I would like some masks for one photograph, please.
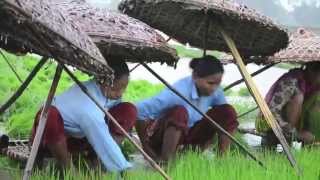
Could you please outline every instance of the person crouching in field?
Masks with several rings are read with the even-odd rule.
[[[51,106],[49,109],[47,122],[42,139],[39,151],[40,155],[46,152],[50,152],[57,160],[59,165],[63,168],[67,168],[72,167],[71,155],[88,150],[94,159],[97,155],[107,171],[123,171],[132,166],[125,158],[120,149],[119,145],[124,138],[124,134],[116,127],[94,103],[87,95],[83,93],[78,85],[74,85],[70,89],[55,97]],[[109,111],[113,116],[126,131],[130,131],[133,127],[136,121],[137,111],[134,105],[126,102],[121,102],[121,97],[127,87],[129,79],[129,70],[127,64],[122,61],[115,60],[107,64],[114,70],[115,79],[112,87],[95,79],[90,80],[83,83],[90,93],[97,99],[100,104],[109,109]],[[32,132],[32,140],[34,138],[41,112],[41,109],[36,116],[35,123]]]
[[[183,100],[168,89],[165,89],[157,95],[149,99],[141,101],[136,104],[138,111],[138,119],[136,125],[136,129],[141,140],[144,149],[149,155],[158,161],[167,161],[174,156],[179,145],[183,145],[187,147],[196,148],[203,150],[213,141],[215,134],[218,134],[218,138],[219,152],[224,153],[229,147],[231,140],[225,135],[219,132],[209,120],[204,118]],[[214,56],[206,56],[202,58],[193,59],[190,64],[191,69],[193,70],[192,75],[178,81],[172,86],[177,90],[203,112],[205,112],[214,120],[227,131],[232,134],[236,131],[238,124],[236,117],[236,113],[233,107],[227,103],[223,91],[220,86],[224,71],[223,66]]]
[[[305,144],[309,144],[314,142],[316,137],[319,141],[320,135],[320,121],[319,117],[320,109],[319,93],[320,87],[320,62],[309,62],[304,67],[293,69],[281,76],[274,84],[268,92],[266,96],[266,101],[275,118],[278,122],[288,142],[295,140],[301,141]],[[266,135],[262,140],[262,146],[272,148],[276,146],[279,142],[268,124],[260,112],[256,121],[256,127],[257,131],[265,134]]]

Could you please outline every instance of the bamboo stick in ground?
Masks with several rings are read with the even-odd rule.
[[[23,179],[24,180],[29,180],[31,175],[31,170],[32,172],[33,167],[40,144],[43,133],[46,125],[47,119],[48,110],[51,105],[52,101],[56,91],[61,75],[62,71],[62,67],[59,65],[58,64],[56,71],[50,90],[44,107],[41,113],[39,122],[35,137],[33,142],[30,155],[28,159],[26,167],[24,172]]]
[[[80,88],[97,106],[100,110],[104,112],[107,117],[120,129],[129,140],[139,151],[147,160],[151,165],[154,168],[167,180],[171,180],[171,179],[159,165],[145,152],[126,131],[126,130],[122,128],[122,127],[114,117],[109,113],[108,109],[107,109],[100,104],[98,102],[89,92],[85,86],[79,81],[65,65],[62,65],[64,69],[71,78]]]
[[[250,75],[246,69],[242,59],[238,51],[234,42],[228,34],[221,28],[219,28],[220,31],[222,36],[226,42],[230,49],[237,63],[240,72],[245,80],[247,86],[249,90],[253,96],[261,111],[265,117],[268,123],[279,140],[282,145],[285,152],[290,163],[299,175],[303,174],[289,148],[289,146],[285,138],[279,125],[273,116],[270,110],[257,88]]]

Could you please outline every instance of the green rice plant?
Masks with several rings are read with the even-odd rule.
[[[179,154],[177,158],[169,163],[164,169],[173,180],[195,180],[202,179],[206,180],[217,179],[255,180],[268,180],[272,179],[291,180],[300,180],[319,179],[320,169],[319,161],[320,159],[320,150],[315,148],[313,149],[304,149],[300,151],[293,151],[299,164],[303,170],[303,174],[300,178],[295,172],[284,155],[280,153],[271,152],[259,153],[258,156],[266,164],[266,169],[260,166],[245,155],[237,151],[233,151],[222,157],[214,156],[207,156],[206,154],[194,152],[187,152],[183,154]],[[119,174],[113,173],[108,173],[104,172],[99,169],[95,170],[89,170],[79,165],[76,172],[67,171],[65,174],[64,179],[68,180],[75,179],[80,180],[93,179],[91,180],[100,179],[118,179]],[[156,180],[163,179],[159,173],[150,168],[140,168],[126,171],[124,179],[129,180],[142,180],[140,179]],[[51,168],[41,170],[35,170],[31,179],[39,180],[46,179],[58,179],[60,175]]]
[[[250,97],[251,95],[249,91],[246,87],[241,87],[238,91],[238,95],[242,97]]]

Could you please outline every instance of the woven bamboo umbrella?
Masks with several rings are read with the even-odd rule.
[[[288,42],[286,31],[280,28],[269,18],[258,13],[253,9],[247,8],[246,6],[237,4],[227,0],[142,0],[125,0],[118,6],[121,11],[131,16],[141,20],[165,33],[183,43],[189,43],[193,46],[208,49],[224,51],[230,52],[229,48],[219,32],[219,26],[223,26],[224,30],[228,33],[235,42],[241,54],[246,57],[256,55],[260,56],[272,54],[281,49],[286,47]],[[204,37],[207,31],[206,46],[204,48]],[[208,29],[208,23],[210,26]]]
[[[127,0],[123,0],[119,7],[121,11],[129,15],[145,22],[151,26],[160,30],[179,41],[184,43],[188,42],[192,45],[200,48],[218,50],[232,53],[237,63],[239,69],[250,91],[277,137],[283,146],[289,161],[296,170],[300,172],[294,157],[290,151],[289,146],[283,134],[279,125],[275,120],[271,112],[254,83],[251,76],[246,69],[240,53],[247,58],[253,56],[266,56],[274,53],[287,46],[288,42],[288,36],[286,32],[266,17],[245,6],[234,3],[232,1],[218,0]]]
[[[167,45],[165,39],[152,28],[146,24],[136,19],[130,17],[126,15],[115,12],[110,12],[90,6],[83,0],[74,1],[74,0],[58,0],[52,3],[58,6],[66,11],[73,22],[75,22],[89,35],[99,48],[103,54],[109,61],[117,58],[124,59],[129,62],[159,62],[166,63],[169,65],[175,65],[178,59],[178,57],[175,50]],[[112,57],[114,58],[107,58]]]
[[[0,3],[0,21],[1,25],[0,30],[0,47],[11,52],[20,53],[33,52],[45,57],[55,57],[56,60],[73,66],[87,73],[97,76],[102,74],[105,76],[112,74],[112,69],[109,68],[102,55],[87,35],[81,31],[79,27],[65,20],[63,14],[59,11],[54,10],[48,5],[46,6],[42,1],[26,0],[22,1],[2,0]],[[41,42],[51,49],[41,46]],[[38,37],[42,37],[43,41]]]
[[[262,64],[266,66],[258,70],[252,74],[254,76],[259,74],[271,67],[275,64],[280,63],[293,63],[302,64],[308,62],[316,61],[320,61],[320,37],[313,32],[309,30],[302,28],[298,28],[295,32],[291,33],[289,40],[289,44],[287,48],[283,49],[271,56],[261,57],[251,57],[245,62],[250,63]],[[222,56],[221,61],[227,64],[230,63],[236,63],[232,56],[227,55],[223,57]],[[231,84],[224,89],[227,90],[243,82],[245,80],[241,79]]]
[[[311,31],[308,30],[303,28],[298,28],[295,32],[290,35],[288,47],[276,53],[272,56],[267,57],[265,61],[262,63],[266,64],[283,62],[290,63],[303,63],[315,61],[320,61],[320,36],[317,35]]]
[[[36,53],[44,57],[33,70],[14,96],[7,101],[0,109],[0,114],[2,114],[22,93],[45,62],[45,59],[53,57],[60,62],[71,65],[85,72],[98,77],[100,76],[106,78],[112,75],[112,69],[108,67],[106,62],[96,46],[84,32],[80,31],[79,27],[65,20],[60,11],[52,10],[52,7],[47,6],[41,1],[37,2],[32,0],[20,1],[4,0],[0,2],[0,47],[10,52],[17,54],[24,54],[28,52]],[[42,45],[43,42],[45,46]]]

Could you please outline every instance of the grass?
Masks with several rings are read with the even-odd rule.
[[[202,179],[207,180],[211,179],[250,180],[267,180],[271,179],[278,180],[319,180],[320,174],[320,167],[319,163],[320,159],[320,153],[319,149],[305,149],[301,151],[295,151],[294,153],[300,166],[303,168],[303,175],[299,178],[289,164],[286,158],[282,154],[270,152],[263,153],[259,153],[259,157],[265,164],[267,168],[265,169],[259,166],[258,164],[241,153],[234,151],[223,157],[211,156],[194,152],[187,152],[186,154],[180,155],[176,160],[169,163],[165,170],[174,180],[193,180]],[[80,168],[79,172],[74,175],[70,172],[66,172],[65,180],[74,179],[80,180],[91,179],[116,179],[117,174],[105,174],[98,170],[97,171],[87,170],[86,168],[79,166]],[[138,169],[127,172],[125,178],[127,180],[142,180],[140,179],[157,180],[162,179],[158,173],[150,169]],[[48,169],[41,171],[37,171],[33,174],[32,179],[37,180],[48,179],[46,180],[57,179],[58,175],[48,168]],[[21,177],[19,173],[15,172],[14,174],[17,180]]]
[[[160,84],[152,84],[149,82],[145,80],[136,80],[132,81],[132,79],[129,83],[129,84],[123,97],[124,100],[127,101],[132,102],[136,102],[145,98],[148,98],[160,92],[164,87],[164,85]]]

